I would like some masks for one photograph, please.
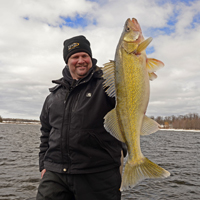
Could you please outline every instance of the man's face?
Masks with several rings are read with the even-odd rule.
[[[78,79],[85,77],[87,73],[92,66],[92,61],[90,56],[85,52],[80,52],[73,54],[69,57],[68,61],[68,65],[72,78],[77,80]]]

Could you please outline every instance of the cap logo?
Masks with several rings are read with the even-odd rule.
[[[68,46],[68,51],[72,50],[73,49],[78,46],[79,46],[79,43],[74,43]]]
[[[87,97],[91,97],[93,95],[91,93],[87,93],[86,96]]]

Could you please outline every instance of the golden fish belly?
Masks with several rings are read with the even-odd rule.
[[[143,119],[147,106],[149,98],[149,83],[148,74],[146,70],[146,62],[144,56],[138,56],[127,54],[126,52],[122,52],[123,58],[120,63],[119,68],[117,69],[119,73],[116,74],[116,80],[117,90],[116,94],[117,98],[117,104],[116,109],[122,131],[127,144],[129,155],[129,159],[135,162],[143,157],[140,147],[140,133]]]

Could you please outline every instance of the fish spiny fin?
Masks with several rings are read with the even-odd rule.
[[[150,73],[154,72],[163,67],[164,67],[164,63],[163,62],[156,59],[150,58],[148,58],[146,64],[147,69],[149,73]]]
[[[147,39],[138,45],[137,52],[137,54],[141,53],[144,49],[145,50],[150,43],[153,39],[152,37],[151,37]]]
[[[103,84],[104,90],[106,87],[106,93],[111,97],[115,97],[116,93],[115,95],[115,78],[114,73],[115,65],[115,61],[111,61],[108,63],[104,64],[104,66],[102,70],[103,70],[103,77],[105,80]]]
[[[157,78],[157,76],[153,71],[152,73],[148,73],[149,75],[149,80],[153,81],[153,80]]]
[[[166,170],[154,163],[145,157],[142,157],[141,160],[137,161],[137,163],[135,162],[128,161],[125,166],[124,173],[122,179],[122,184],[120,189],[121,191],[133,188],[133,187],[141,181],[147,178],[165,178],[171,175],[170,174],[167,170]]]
[[[104,126],[106,130],[107,131],[113,136],[120,141],[125,142],[125,141],[120,129],[117,116],[116,111],[116,109],[114,109],[112,110],[106,114],[105,118],[104,116],[105,121],[104,122]]]
[[[145,115],[143,119],[143,122],[141,130],[141,135],[148,135],[154,133],[160,129],[160,125],[155,121],[153,119],[149,118]]]

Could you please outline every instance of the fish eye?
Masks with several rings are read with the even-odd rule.
[[[129,32],[130,30],[130,28],[128,26],[126,29],[126,32]]]

